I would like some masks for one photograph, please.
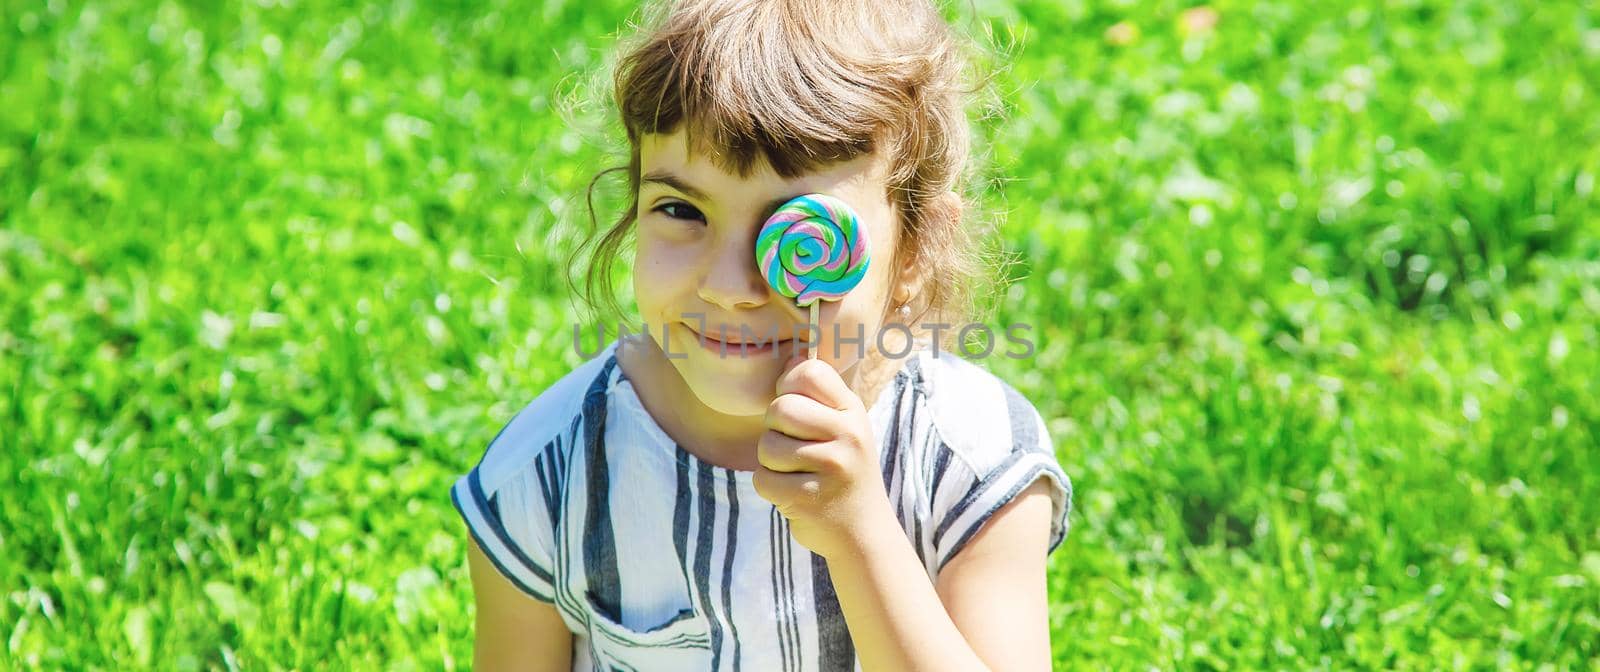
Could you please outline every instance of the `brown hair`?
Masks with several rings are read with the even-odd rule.
[[[684,0],[653,7],[648,25],[623,51],[614,71],[611,92],[629,143],[629,164],[603,170],[589,182],[587,198],[592,233],[573,253],[573,261],[588,250],[585,279],[582,295],[592,308],[599,296],[616,308],[611,269],[636,220],[640,170],[640,136],[684,130],[691,151],[707,155],[722,169],[747,178],[762,158],[780,176],[790,178],[882,149],[889,163],[888,199],[901,215],[900,244],[893,256],[902,264],[921,264],[930,272],[918,296],[911,297],[912,319],[961,324],[975,317],[978,296],[993,269],[965,198],[958,194],[965,181],[971,141],[967,115],[968,98],[984,86],[965,86],[971,61],[931,0]],[[606,174],[627,170],[629,205],[601,236],[593,205],[594,186]],[[948,191],[957,191],[956,200],[938,198]]]

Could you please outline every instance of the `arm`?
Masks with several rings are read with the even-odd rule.
[[[899,523],[891,517],[873,524],[877,532],[863,536],[855,551],[827,561],[863,670],[1050,670],[1050,657],[1045,552],[1050,529],[1051,504],[1045,480],[1038,479],[997,512],[940,573],[937,588],[930,581]]]
[[[965,543],[946,560],[936,589],[900,523],[886,494],[878,448],[863,404],[827,362],[795,357],[779,380],[765,419],[767,430],[757,443],[759,466],[751,480],[758,494],[774,504],[789,521],[794,539],[824,558],[863,671],[899,670],[980,672],[993,666],[1006,670],[1048,668],[1049,649],[1044,566],[1055,522],[1048,478],[1037,478],[1007,501],[982,498],[983,489],[1013,475],[1037,472],[1044,449],[1019,454],[1033,464],[1013,460],[1004,471],[987,470],[968,503],[979,501],[993,507]]]
[[[571,668],[572,634],[552,604],[540,601],[522,592],[496,569],[475,541],[469,540],[469,567],[476,603],[474,666],[476,670],[521,670],[535,672],[568,672]]]
[[[1039,478],[995,514],[960,552],[951,559],[938,574],[937,590],[947,610],[968,641],[994,670],[1051,670],[1046,550],[1051,528],[1052,507],[1047,480]]]

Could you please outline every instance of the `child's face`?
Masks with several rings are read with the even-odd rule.
[[[820,315],[822,338],[817,356],[843,370],[876,345],[876,337],[889,295],[898,229],[895,210],[888,201],[882,158],[871,154],[786,181],[763,161],[748,180],[722,171],[707,157],[689,154],[682,130],[669,135],[644,135],[640,145],[641,170],[634,283],[636,299],[651,336],[704,406],[727,415],[761,415],[773,398],[776,381],[788,356],[800,351],[796,339],[809,342],[817,338],[806,331],[809,308],[803,310],[768,285],[756,265],[754,247],[758,230],[778,206],[795,196],[822,192],[844,200],[855,210],[868,237],[871,263],[863,280],[841,301],[821,301]],[[752,341],[778,334],[778,353],[742,355],[731,346],[726,354],[702,346],[699,331],[716,339],[725,327],[728,342],[741,342],[741,325],[747,326]],[[865,345],[841,344],[834,359],[834,324],[846,339],[865,334]]]

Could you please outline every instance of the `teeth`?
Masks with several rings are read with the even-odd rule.
[[[795,338],[782,338],[771,341],[746,342],[740,341],[722,340],[711,334],[695,332],[692,328],[690,331],[696,333],[700,338],[709,343],[719,343],[731,347],[753,347],[778,346],[787,343],[794,342]]]
[[[759,346],[771,344],[779,344],[788,341],[792,339],[780,339],[776,341],[751,343],[728,341],[719,341],[713,337],[706,336],[706,340],[723,343],[732,346],[740,346],[751,345],[759,347]]]

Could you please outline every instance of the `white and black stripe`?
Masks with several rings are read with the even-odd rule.
[[[811,554],[811,579],[815,617],[814,624],[819,650],[815,669],[821,672],[850,672],[855,664],[855,648],[848,631],[847,623],[840,608],[825,560],[822,556]]]
[[[791,548],[792,538],[787,531],[787,521],[775,506],[769,509],[769,549],[773,559],[770,575],[775,607],[775,627],[780,654],[782,672],[795,672],[801,669],[800,664],[801,644],[795,606]]]
[[[586,587],[593,607],[604,610],[604,616],[618,622],[622,621],[621,597],[622,587],[617,565],[615,539],[610,510],[610,486],[607,451],[602,435],[607,413],[607,379],[616,362],[613,357],[606,364],[585,395],[583,407],[584,447],[587,480],[584,488],[586,499],[582,553]]]

